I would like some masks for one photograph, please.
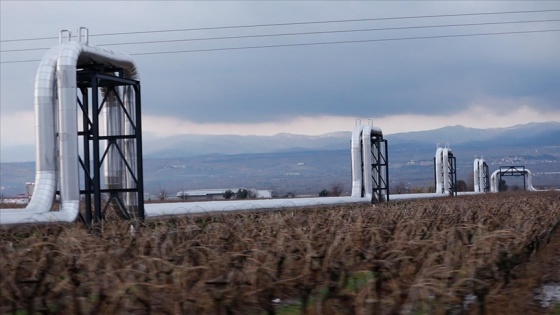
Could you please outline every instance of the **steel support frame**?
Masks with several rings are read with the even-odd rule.
[[[451,152],[450,154],[449,152],[448,159],[448,176],[449,176],[448,180],[450,184],[449,189],[449,194],[453,196],[457,196],[457,182],[456,163],[456,159]]]
[[[389,173],[388,144],[386,139],[383,139],[383,135],[371,135],[371,145],[372,163],[371,167],[372,181],[372,203],[389,202]]]
[[[122,69],[105,67],[101,65],[85,66],[77,70],[77,87],[82,96],[77,101],[82,111],[82,130],[78,130],[78,136],[82,137],[83,149],[83,155],[79,161],[84,175],[83,188],[79,190],[83,197],[85,208],[84,216],[80,213],[82,221],[89,226],[99,223],[104,219],[109,204],[113,201],[117,202],[121,211],[119,215],[125,218],[135,218],[139,220],[144,220],[144,199],[143,176],[142,139],[140,83],[139,81],[124,78]],[[104,136],[100,135],[100,121],[99,116],[109,93],[101,100],[99,96],[101,87],[114,92],[117,97],[119,109],[123,112],[123,116],[132,126],[132,133],[126,135],[126,131],[119,135]],[[111,147],[115,147],[125,166],[123,172],[130,172],[133,183],[130,188],[110,189],[105,187],[101,182],[101,168],[107,154]],[[134,114],[130,115],[124,105],[123,100],[118,97],[117,89],[122,86],[131,86],[134,92]],[[129,165],[120,142],[129,139],[135,142],[136,152],[135,151],[136,165]],[[136,194],[137,209],[128,209],[121,197],[123,193]],[[104,206],[102,194],[107,194],[109,197]],[[105,149],[101,150],[101,141],[107,141]],[[115,73],[116,75],[106,74]]]
[[[455,196],[457,195],[457,184],[456,163],[456,159],[451,152],[448,155],[448,181],[450,185],[449,189],[450,195]],[[436,157],[434,157],[433,160],[433,165],[434,185],[434,189],[436,189],[437,185],[437,176],[436,161]],[[489,181],[487,181],[487,187],[489,187]]]
[[[523,189],[526,190],[526,176],[527,172],[526,171],[525,166],[500,166],[498,174],[499,178],[498,179],[498,183],[500,183],[503,175],[505,177],[512,176],[514,177],[523,176]],[[502,185],[498,184],[498,191],[500,191],[501,186]]]
[[[489,167],[487,163],[485,162],[483,162],[483,182],[481,183],[482,185],[482,191],[486,193],[490,191],[490,176]]]

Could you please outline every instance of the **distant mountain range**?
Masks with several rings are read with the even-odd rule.
[[[307,150],[339,150],[349,148],[351,131],[340,131],[317,136],[298,135],[283,133],[272,136],[207,135],[182,135],[160,139],[144,140],[144,153],[146,158],[183,157],[210,154],[246,154],[284,152]],[[468,147],[475,150],[478,146],[482,151],[494,147],[502,147],[524,145],[531,143],[542,146],[553,145],[560,146],[560,122],[546,122],[544,123],[532,123],[505,128],[482,129],[470,128],[458,125],[425,131],[401,133],[386,135],[390,145],[403,145],[425,146],[431,150],[438,144],[444,145],[448,144],[452,147]]]
[[[247,154],[285,152],[313,150],[340,150],[349,148],[351,131],[340,131],[317,136],[313,136],[282,133],[271,136],[209,135],[179,135],[163,138],[144,137],[143,145],[145,158],[165,158],[186,157],[211,154]],[[559,145],[560,141],[560,122],[545,122],[543,123],[531,123],[505,128],[479,129],[457,125],[432,130],[392,134],[384,136],[391,145],[398,145],[425,146],[431,150],[438,144],[443,146],[448,144],[452,147],[466,147],[484,150],[495,147],[522,146],[532,143],[542,146]],[[33,146],[5,147],[1,153],[3,161],[33,161],[35,152]]]
[[[479,129],[466,127],[459,125],[445,127],[433,130],[416,132],[400,133],[386,136],[393,143],[398,143],[416,141],[427,143],[440,143],[441,145],[450,144],[451,146],[468,144],[473,145],[477,143],[494,143],[496,144],[508,142],[513,143],[519,142],[524,143],[528,140],[532,141],[536,140],[557,145],[560,144],[560,140],[554,141],[551,135],[560,132],[560,122],[546,122],[542,123],[531,123],[504,128]]]
[[[272,136],[260,136],[250,135],[246,136],[236,135],[181,135],[173,136],[161,139],[144,139],[144,157],[149,158],[180,157],[185,157],[210,154],[250,154],[280,152],[308,150],[327,150],[340,149],[348,147],[350,139],[350,132],[335,132],[317,136],[300,135],[284,133],[280,133]]]
[[[350,184],[350,130],[317,136],[297,135],[284,133],[271,136],[206,135],[182,135],[159,139],[144,138],[144,174],[146,190],[151,192],[162,187],[170,190],[233,187],[247,187],[309,193],[317,192],[317,187],[328,188],[328,184],[337,183]],[[493,170],[500,165],[526,165],[535,174],[553,174],[534,178],[534,184],[560,186],[560,122],[532,123],[505,128],[479,129],[460,126],[452,126],[426,131],[401,133],[386,135],[389,146],[389,163],[391,182],[423,187],[431,184],[433,180],[433,158],[437,144],[444,145],[449,144],[457,158],[458,179],[468,179],[474,156],[485,156]],[[2,162],[0,166],[0,183],[7,195],[22,193],[25,181],[34,181],[34,162]]]

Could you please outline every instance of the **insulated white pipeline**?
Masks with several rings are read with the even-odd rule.
[[[369,204],[371,200],[364,197],[321,197],[319,198],[301,198],[279,199],[251,200],[246,201],[242,200],[214,201],[177,203],[163,203],[145,204],[145,217],[148,218],[193,214],[219,212],[225,212],[251,210],[251,211],[260,210],[280,209],[298,207],[328,205],[336,205],[352,203],[365,203]]]
[[[351,142],[352,177],[352,195],[348,197],[296,198],[285,199],[251,200],[214,201],[202,202],[168,203],[144,204],[145,218],[151,218],[165,216],[232,211],[278,209],[296,207],[325,205],[355,203],[371,203],[372,199],[372,168],[371,135],[382,135],[381,129],[373,126],[365,126],[359,125],[354,128],[352,135]]]
[[[369,126],[357,125],[352,133],[351,146],[352,176],[352,197],[364,197],[371,201],[373,189],[373,179],[374,175],[379,183],[381,174],[373,173],[372,168],[373,158],[371,149],[372,145],[371,138],[373,136],[382,136],[382,131],[380,128],[373,126]]]
[[[102,95],[105,101],[102,111],[103,119],[106,123],[105,130],[105,135],[109,136],[122,135],[123,133],[122,115],[116,95],[113,91],[107,91],[104,87],[102,90]],[[105,180],[107,184],[107,189],[115,189],[122,188],[123,179],[122,176],[122,161],[115,146],[112,146],[106,149],[108,150],[106,159],[108,163],[104,163]]]
[[[106,88],[101,89],[101,94],[104,100],[104,105],[102,111],[102,119],[105,123],[105,135],[112,136],[122,135],[124,130],[122,112],[115,92]],[[123,162],[117,149],[114,145],[107,147],[110,144],[106,143],[107,146],[103,149],[107,150],[106,161],[104,164],[104,175],[106,184],[108,189],[119,189],[123,187]],[[111,199],[111,208],[117,211],[120,207],[118,203],[115,199]],[[118,139],[116,145],[122,148],[122,140]],[[122,197],[121,193],[118,197]]]
[[[136,153],[137,151],[135,139],[124,139],[124,152],[126,159],[132,170],[137,170],[137,164]],[[130,86],[125,86],[123,92],[124,98],[123,96],[124,105],[131,118],[136,117],[134,89]],[[133,193],[126,193],[126,203],[129,208],[129,213],[136,215],[137,213],[138,205],[137,194]],[[137,178],[139,174],[133,174],[127,171],[125,179],[125,188],[132,189],[136,186],[135,177]],[[136,129],[136,121],[132,122],[128,119],[125,119],[124,128],[126,135],[133,135]]]
[[[443,148],[438,147],[436,151],[435,158],[435,167],[436,193],[442,193],[444,192],[443,181],[444,174],[443,173],[444,171],[442,162],[443,156]]]
[[[450,181],[450,172],[449,157],[452,153],[451,149],[438,147],[436,151],[435,158],[435,167],[436,193],[441,193],[447,195],[450,193],[451,184]]]
[[[484,166],[485,160],[481,158],[479,160],[478,158],[474,160],[473,167],[474,192],[484,192],[485,181]]]
[[[473,166],[473,170],[474,188],[474,192],[481,192],[480,183],[480,178],[479,174],[480,170],[479,160],[477,157],[474,161]]]
[[[38,69],[35,80],[34,106],[35,110],[36,164],[35,186],[33,195],[25,210],[35,213],[43,212],[45,208],[50,207],[53,202],[57,185],[57,180],[56,175],[58,163],[55,157],[56,153],[56,121],[54,108],[55,104],[55,99],[56,79],[55,81],[56,66],[60,47],[54,47],[47,52],[43,58]]]
[[[77,218],[80,206],[78,151],[77,89],[76,74],[77,66],[95,62],[109,66],[121,67],[125,78],[139,80],[135,64],[128,56],[108,50],[87,46],[87,42],[70,42],[62,44],[48,51],[41,63],[37,73],[35,87],[36,139],[36,170],[35,190],[31,201],[26,209],[0,209],[0,225],[35,223],[74,222]],[[146,205],[145,210],[146,217],[173,215],[213,211],[250,210],[314,205],[371,202],[372,181],[371,166],[371,135],[382,135],[380,128],[356,126],[352,138],[352,170],[353,188],[351,197],[312,198],[223,202],[215,203],[204,203],[204,207],[193,203],[179,203]],[[123,131],[128,135],[132,135],[136,122],[125,119],[117,110],[116,96],[106,91],[102,94],[109,93],[104,109],[106,135],[118,134]],[[124,175],[124,167],[114,157],[115,153],[109,153],[106,161],[108,165],[105,171],[108,186],[115,188],[130,188],[134,185],[133,174]],[[128,87],[123,89],[124,105],[131,117],[135,117],[134,108],[134,90]],[[136,148],[133,141],[124,141],[124,150],[127,161],[135,170],[136,160]],[[57,186],[59,187],[61,205],[59,211],[52,211],[52,206]],[[129,194],[126,199],[128,207],[137,207],[138,200]],[[367,190],[366,196],[361,196],[365,186]],[[80,40],[83,33],[80,29]]]
[[[364,126],[362,133],[362,143],[363,175],[364,197],[371,200],[372,196],[373,189],[372,180],[372,163],[371,142],[371,138],[372,130],[371,126]]]
[[[78,64],[96,62],[123,68],[125,77],[130,79],[139,80],[135,64],[129,56],[112,51],[89,46],[79,42],[67,42],[48,51],[41,63],[36,78],[35,99],[37,144],[36,149],[37,158],[36,162],[37,168],[35,191],[29,206],[23,210],[12,210],[0,209],[0,225],[25,223],[71,222],[76,220],[80,204],[78,160],[76,68]],[[58,178],[61,206],[58,211],[51,211]],[[56,113],[55,107],[54,90],[58,96],[58,128],[54,122]],[[58,156],[56,155],[55,136],[58,132]],[[56,161],[60,161],[60,169],[56,173]]]
[[[490,180],[490,191],[493,192],[498,192],[498,185],[499,185],[497,176],[499,172],[499,170],[495,170],[491,175]]]
[[[359,125],[354,128],[354,130],[352,134],[351,145],[352,186],[352,197],[362,197],[362,191],[363,175],[362,170],[363,166],[362,157],[362,145],[361,143],[362,139],[363,125]]]
[[[485,170],[484,166],[485,162],[484,159],[480,158],[478,162],[479,163],[478,167],[479,171],[478,176],[479,188],[479,192],[484,192],[486,183],[485,173],[484,170]]]
[[[527,189],[527,190],[532,191],[539,191],[533,187],[532,182],[532,175],[530,171],[531,170],[525,169],[525,175],[527,178],[527,183],[526,181]]]
[[[499,192],[499,183],[500,179],[498,175],[500,172],[500,170],[497,170],[492,173],[490,180],[490,191],[493,192]],[[524,169],[523,174],[526,178],[527,179],[526,184],[526,190],[531,191],[539,191],[539,190],[533,187],[532,180],[532,174],[529,169]]]
[[[54,107],[55,105],[56,75],[56,67],[60,46],[57,46],[47,51],[39,65],[35,80],[35,93],[34,98],[35,120],[36,154],[36,168],[34,192],[30,201],[24,210],[18,209],[0,209],[0,224],[12,221],[8,218],[14,217],[16,220],[21,216],[30,216],[50,210],[54,199],[57,186],[57,160],[55,156],[57,145],[55,144],[56,138],[56,123]]]

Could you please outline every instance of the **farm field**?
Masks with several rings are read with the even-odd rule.
[[[80,224],[60,226],[27,226],[0,230],[0,314],[560,314],[560,300],[545,299],[540,290],[544,284],[557,288],[560,284],[560,192],[517,192],[462,197],[402,201],[379,205],[349,205],[256,212],[243,212],[170,218],[146,221],[131,231],[129,222],[107,221],[96,234]]]

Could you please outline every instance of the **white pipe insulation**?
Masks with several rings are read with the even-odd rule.
[[[372,130],[371,126],[364,126],[362,133],[362,159],[363,177],[364,197],[371,200],[372,196],[373,189],[372,178],[372,167],[371,136]]]
[[[381,174],[373,174],[372,169],[373,158],[371,149],[372,145],[371,138],[373,136],[382,136],[382,131],[379,127],[371,126],[357,125],[352,134],[351,146],[352,176],[352,197],[365,197],[371,201],[373,189],[373,179],[374,175],[379,183]]]
[[[145,218],[152,218],[162,216],[182,215],[189,214],[231,211],[274,209],[308,206],[314,206],[332,204],[361,203],[371,203],[373,187],[372,180],[372,176],[382,175],[380,174],[372,174],[372,163],[371,140],[371,136],[382,136],[382,129],[372,126],[357,125],[352,132],[351,145],[352,185],[352,192],[350,197],[296,198],[285,199],[251,200],[214,201],[200,202],[168,203],[144,204]]]
[[[480,168],[479,163],[479,159],[477,158],[475,158],[473,165],[474,192],[481,192],[479,176]]]
[[[435,158],[435,177],[436,183],[435,192],[438,193],[443,193],[443,178],[444,176],[443,171],[444,171],[442,163],[443,155],[443,148],[439,147],[436,149]]]
[[[372,176],[376,176],[372,172],[371,136],[382,136],[382,129],[372,126],[357,125],[353,131],[351,141],[352,188],[352,193],[350,197],[297,198],[283,199],[257,200],[243,200],[196,202],[144,204],[145,218],[152,218],[162,216],[179,215],[228,211],[275,209],[295,207],[335,204],[360,203],[371,203],[372,199]]]
[[[474,161],[473,166],[473,176],[474,188],[474,192],[481,193],[485,192],[484,190],[486,181],[484,169],[485,160],[482,158],[478,159],[477,157]]]
[[[488,183],[488,177],[487,179],[488,173],[488,167],[486,164],[486,173],[485,170],[485,161],[482,157],[480,160],[479,158],[479,167],[478,165],[479,173],[479,179],[478,177],[480,193],[481,192],[487,192],[488,187],[486,187]]]
[[[450,177],[450,173],[449,156],[452,155],[452,151],[449,147],[442,148],[438,146],[436,150],[435,159],[435,175],[436,185],[435,189],[436,193],[444,194],[446,195],[450,194],[451,186]]]
[[[363,126],[358,124],[355,128],[352,134],[351,143],[351,156],[352,178],[352,190],[351,197],[362,197],[363,188],[362,187],[363,180],[362,163],[362,136]]]
[[[0,209],[0,224],[4,225],[26,223],[74,222],[78,215],[80,202],[79,179],[77,121],[77,91],[76,72],[78,64],[87,64],[95,62],[123,68],[125,77],[134,80],[140,80],[135,65],[130,56],[91,46],[81,42],[67,42],[50,49],[43,58],[38,69],[35,82],[36,144],[36,167],[35,190],[31,200],[24,210]],[[58,211],[51,211],[57,185],[59,186],[61,207]],[[61,164],[57,171],[57,160]],[[115,118],[109,117],[109,124]]]
[[[499,184],[500,178],[498,175],[500,172],[500,170],[495,170],[492,174],[490,178],[490,191],[493,192],[499,192]],[[520,172],[525,176],[527,180],[526,183],[526,190],[531,191],[540,191],[532,186],[532,173],[527,168]]]
[[[35,189],[31,201],[25,209],[0,209],[0,225],[6,225],[30,223],[72,222],[76,220],[79,212],[80,200],[78,128],[77,87],[77,67],[95,63],[122,68],[126,79],[139,80],[136,66],[129,56],[100,48],[87,46],[87,29],[79,28],[79,42],[70,42],[70,33],[66,30],[68,42],[60,44],[47,52],[40,63],[35,82],[36,144],[36,166]],[[371,136],[382,136],[381,129],[371,126],[355,126],[351,141],[352,169],[352,197],[280,199],[274,200],[235,201],[198,204],[199,203],[177,203],[145,205],[145,217],[152,217],[214,211],[222,211],[292,207],[299,206],[363,202],[368,203],[372,201],[372,177],[380,178],[382,174],[372,174]],[[102,89],[102,96],[106,98],[102,113],[102,121],[105,125],[105,135],[133,134],[136,122],[125,119],[118,107],[117,95],[112,91]],[[106,183],[109,188],[131,188],[133,184],[133,174],[126,172],[116,152],[111,148],[105,161],[105,171]],[[124,106],[131,117],[135,117],[135,94],[131,87],[122,88]],[[123,140],[125,156],[132,169],[136,169],[136,148],[134,140]],[[61,205],[58,211],[52,210],[57,187],[59,188]],[[128,194],[126,198],[127,207],[137,207],[138,201],[134,195]]]

